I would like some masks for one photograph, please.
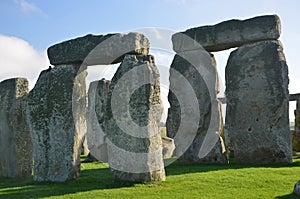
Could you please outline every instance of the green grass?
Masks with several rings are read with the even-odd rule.
[[[0,198],[16,198],[20,199],[27,198],[169,198],[216,198],[221,199],[225,198],[236,199],[257,198],[264,199],[275,198],[279,199],[298,198],[292,194],[294,184],[300,179],[300,158],[294,158],[293,164],[286,164],[274,166],[270,165],[258,165],[260,166],[231,164],[232,165],[193,164],[187,165],[175,163],[166,168],[167,178],[165,182],[138,184],[122,182],[113,182],[110,176],[107,164],[97,163],[87,163],[83,164],[80,178],[76,180],[63,183],[36,183],[31,178],[19,180],[13,179],[0,178]]]

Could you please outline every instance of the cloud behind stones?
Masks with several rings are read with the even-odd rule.
[[[24,77],[28,79],[30,83],[30,88],[33,87],[41,71],[48,68],[49,64],[48,57],[47,59],[46,51],[40,52],[36,50],[27,42],[19,38],[4,35],[0,35],[0,65],[1,69],[0,76],[0,81],[11,78],[18,77]]]

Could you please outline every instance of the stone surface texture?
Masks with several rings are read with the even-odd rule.
[[[89,148],[91,155],[99,161],[106,162],[108,161],[107,152],[107,144],[105,140],[106,139],[105,132],[104,121],[106,109],[107,97],[108,97],[110,81],[103,79],[102,80],[91,82],[89,87],[88,94],[88,99],[87,122],[87,140]]]
[[[126,55],[123,61],[119,67],[112,80],[110,86],[110,91],[108,96],[107,109],[105,119],[108,149],[108,161],[113,179],[120,180],[138,182],[156,181],[165,180],[165,174],[162,153],[162,141],[159,129],[161,116],[163,109],[160,95],[159,72],[155,64],[153,55]]]
[[[297,99],[296,110],[294,111],[295,119],[295,129],[296,133],[299,133],[300,135],[300,98],[298,101]]]
[[[163,156],[164,160],[166,158],[171,158],[173,155],[174,149],[175,151],[175,146],[174,139],[167,137],[162,137],[162,143],[163,149],[162,154],[163,152]]]
[[[181,32],[177,33],[172,36],[173,46],[174,52],[180,52],[201,49],[203,48],[210,52],[225,50],[230,48],[239,47],[245,44],[251,43],[264,40],[271,40],[278,39],[280,35],[281,31],[281,25],[279,17],[276,15],[267,15],[265,16],[260,16],[245,20],[233,20],[225,21],[215,25],[209,26],[203,26],[186,30],[185,32]]]
[[[11,79],[5,80],[0,83],[0,149],[1,153],[0,160],[0,176],[5,177],[9,177],[18,178],[27,177],[31,176],[32,171],[33,149],[30,135],[28,125],[26,118],[26,103],[25,98],[29,91],[28,80],[24,78],[15,78]]]
[[[221,115],[219,103],[216,98],[217,93],[219,90],[215,60],[212,54],[202,50],[197,50],[176,54],[171,65],[170,72],[170,89],[168,97],[170,105],[166,124],[168,137],[174,138],[176,148],[175,155],[179,157],[179,161],[186,163],[202,162],[227,163],[224,145],[220,135],[221,129]]]
[[[27,115],[29,120],[30,131],[32,136],[34,149],[34,181],[55,181],[60,182],[72,179],[76,179],[79,175],[80,167],[80,156],[82,147],[82,143],[86,132],[86,121],[85,117],[86,101],[86,91],[85,78],[87,74],[85,70],[78,72],[80,65],[60,65],[53,68],[42,71],[35,86],[29,94],[28,97]]]
[[[292,160],[292,152],[291,139],[289,125],[289,113],[288,109],[289,103],[289,96],[288,85],[289,81],[288,74],[288,68],[280,41],[274,40],[268,40],[246,45],[239,48],[231,53],[226,68],[226,96],[227,100],[226,119],[226,126],[229,137],[233,140],[235,160],[238,163],[277,163],[286,162],[290,163]]]
[[[294,191],[293,191],[296,195],[300,196],[300,180],[295,184],[294,189]]]
[[[292,145],[293,151],[295,151],[299,152],[300,150],[300,100],[297,100],[296,109],[295,111],[294,109],[295,121],[294,131],[291,131],[292,139]]]
[[[88,35],[74,39],[69,40],[52,46],[47,51],[50,62],[53,65],[67,64],[80,63],[84,62],[87,65],[112,64],[116,63],[121,62],[125,55],[126,54],[138,54],[147,55],[149,51],[149,41],[144,35],[137,33],[130,32],[132,33],[124,34],[116,33],[118,34],[96,35]]]
[[[292,144],[292,150],[295,152],[300,152],[300,133],[295,131],[296,130],[291,130]]]

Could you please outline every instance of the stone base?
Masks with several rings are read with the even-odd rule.
[[[202,144],[196,144],[199,143],[194,141],[194,142],[190,148],[179,158],[179,162],[184,163],[228,163],[227,155],[224,150],[224,146],[222,138],[220,136],[219,140],[212,149],[206,156],[200,158],[199,156],[199,152],[201,145]],[[197,138],[194,139],[197,140]]]
[[[165,176],[165,170],[163,169],[146,173],[132,173],[124,172],[116,170],[111,169],[111,175],[114,180],[128,181],[131,182],[142,182],[161,181],[165,181],[166,177]]]
[[[293,151],[299,152],[300,150],[300,132],[292,131],[291,130],[292,143],[292,147]]]
[[[295,184],[294,189],[294,193],[299,196],[300,196],[300,181],[299,181]]]

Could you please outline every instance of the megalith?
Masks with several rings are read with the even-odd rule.
[[[295,132],[299,134],[300,134],[300,99],[298,99],[296,103],[296,110],[294,110],[295,120]]]
[[[28,99],[28,117],[30,121],[30,128],[33,139],[34,153],[34,180],[39,181],[63,181],[78,178],[80,169],[80,154],[82,147],[82,143],[85,137],[87,128],[86,113],[86,87],[85,79],[87,75],[86,69],[90,65],[109,64],[121,62],[126,54],[148,54],[149,50],[149,41],[144,35],[137,33],[130,33],[126,34],[88,35],[56,44],[48,48],[47,52],[51,64],[56,65],[42,72],[34,88],[30,93]]]
[[[0,160],[0,176],[5,177],[9,177],[18,178],[31,176],[32,172],[33,154],[33,149],[30,135],[28,125],[26,118],[26,103],[25,99],[29,91],[28,80],[24,78],[15,78],[11,79],[5,80],[0,83],[0,149],[1,153]]]
[[[175,148],[175,146],[174,139],[167,137],[162,137],[162,143],[163,151],[162,149],[163,157],[164,159],[169,158],[171,158],[173,155]]]
[[[227,163],[227,158],[225,154],[225,148],[220,134],[221,130],[221,114],[218,101],[216,96],[218,91],[218,77],[216,69],[216,63],[213,55],[204,50],[197,50],[193,51],[189,51],[176,54],[170,68],[170,88],[168,98],[170,105],[168,112],[168,116],[166,125],[168,137],[174,138],[175,144],[175,155],[179,157],[179,161],[185,163],[203,162],[220,163]]]
[[[239,163],[280,163],[284,162],[288,163],[292,161],[292,153],[290,132],[289,125],[289,96],[288,85],[289,81],[288,74],[288,70],[281,42],[277,40],[267,40],[245,45],[231,53],[226,67],[226,96],[227,100],[226,121],[226,127],[230,138],[233,141],[235,161]]]
[[[33,141],[34,153],[34,181],[57,181],[59,182],[77,178],[80,170],[80,156],[83,139],[86,132],[86,121],[85,117],[86,99],[86,91],[85,78],[87,74],[85,70],[79,71],[80,64],[71,64],[67,65],[59,65],[49,69],[42,71],[37,81],[35,86],[29,94],[27,98],[27,112],[30,130]]]
[[[107,97],[108,97],[110,81],[103,79],[102,80],[91,82],[89,88],[88,92],[88,96],[87,121],[87,141],[89,149],[91,155],[99,161],[106,162],[108,161],[107,152],[107,144],[105,140],[106,139],[105,132],[104,122],[106,109],[107,105]]]
[[[293,193],[297,195],[298,196],[300,196],[300,179],[294,186],[294,188]]]
[[[172,36],[173,46],[174,51],[178,53],[188,51],[195,50],[204,49],[210,52],[225,50],[231,48],[242,46],[242,45],[265,40],[275,40],[279,38],[281,29],[281,25],[279,17],[276,15],[265,15],[243,20],[236,20],[236,19],[225,21],[215,25],[198,27],[189,29],[183,32],[176,33]],[[186,39],[187,36],[191,39]]]
[[[298,152],[300,151],[300,99],[297,99],[296,102],[296,110],[294,110],[295,121],[294,130],[291,130],[292,142],[292,147],[293,151]]]
[[[153,55],[126,55],[123,61],[111,81],[104,124],[107,138],[108,154],[108,161],[113,179],[136,182],[156,181],[165,180],[165,173],[162,154],[162,140],[159,131],[159,126],[163,108],[160,95],[159,72],[155,64]]]
[[[120,34],[94,35],[89,34],[85,36],[73,39],[51,46],[47,51],[50,62],[53,65],[67,64],[78,63],[83,63],[86,65],[102,65],[113,64],[121,62],[126,54],[140,54],[147,55],[149,52],[149,48],[150,44],[148,38],[142,34],[138,33],[131,32],[127,34]]]

